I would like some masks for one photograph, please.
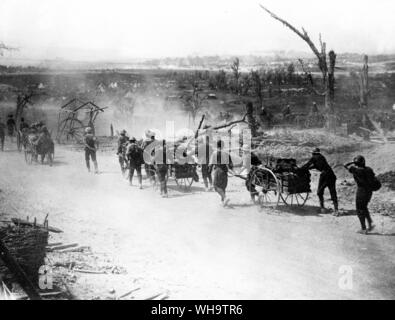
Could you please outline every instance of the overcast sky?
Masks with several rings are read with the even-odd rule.
[[[319,32],[328,44],[328,48],[340,52],[381,53],[395,52],[395,0],[333,0],[329,1],[295,0],[139,0],[0,0],[0,40],[10,45],[21,47],[20,52],[12,54],[22,57],[43,58],[63,58],[77,60],[127,60],[128,58],[223,54],[237,55],[276,50],[310,51],[305,43],[259,8],[258,3],[263,4],[298,27],[304,26],[314,40],[318,40]]]

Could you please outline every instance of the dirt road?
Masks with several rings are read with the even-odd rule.
[[[164,200],[146,184],[144,190],[129,186],[126,180],[121,177],[115,155],[99,154],[100,175],[86,173],[83,161],[83,154],[57,147],[54,167],[25,164],[23,156],[12,149],[0,154],[0,218],[35,216],[40,220],[48,213],[50,224],[64,230],[64,234],[52,235],[51,241],[77,242],[109,256],[127,269],[129,280],[138,279],[167,291],[170,299],[341,299],[386,299],[395,298],[395,244],[394,240],[395,224],[390,218],[374,216],[378,231],[374,235],[365,236],[354,233],[358,228],[357,217],[349,215],[337,218],[327,215],[316,214],[315,198],[304,208],[293,212],[282,208],[278,210],[260,210],[249,202],[249,196],[239,179],[231,179],[230,194],[232,207],[227,209],[221,208],[217,194],[204,192],[201,183],[196,184],[190,193],[182,193],[170,182],[170,198]],[[107,283],[106,286],[121,290],[128,289],[124,280],[119,283]],[[342,286],[343,272],[348,272],[351,286]],[[345,205],[340,199],[342,206],[349,210],[353,204]]]

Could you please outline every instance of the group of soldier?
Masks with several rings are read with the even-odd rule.
[[[4,151],[4,146],[6,134],[9,138],[12,144],[16,135],[22,145],[23,143],[24,136],[28,133],[34,134],[35,138],[32,142],[34,143],[38,143],[41,137],[50,135],[48,129],[42,121],[33,123],[30,125],[26,122],[24,118],[21,118],[19,128],[17,128],[17,125],[13,115],[11,113],[8,117],[6,124],[3,123],[0,117],[0,143],[1,151]]]
[[[156,140],[155,133],[148,130],[144,141],[138,142],[136,138],[127,136],[126,130],[122,130],[118,140],[117,154],[121,170],[124,175],[128,172],[129,185],[133,185],[133,179],[136,171],[139,189],[142,189],[142,167],[143,165],[148,179],[151,184],[159,183],[162,197],[168,197],[167,181],[168,169],[167,158],[168,152],[165,140]],[[224,141],[218,140],[214,149],[208,136],[202,136],[195,145],[197,149],[190,150],[189,153],[197,155],[196,162],[201,168],[202,177],[206,191],[215,190],[219,195],[223,206],[227,206],[229,202],[226,193],[228,182],[228,172],[233,169],[232,156],[224,149]],[[357,186],[356,199],[356,208],[361,227],[360,233],[366,233],[373,230],[374,226],[369,212],[368,205],[372,197],[373,192],[378,190],[381,186],[374,187],[379,183],[372,169],[367,167],[363,156],[357,156],[354,160],[344,166],[353,176]],[[307,170],[318,170],[320,174],[317,191],[321,213],[327,212],[324,202],[324,191],[328,189],[334,206],[333,215],[339,216],[339,206],[336,188],[337,177],[328,162],[319,149],[315,148],[312,152],[311,159],[301,167]],[[43,122],[39,122],[29,125],[21,118],[19,129],[17,128],[13,115],[9,115],[5,125],[0,118],[0,136],[1,150],[4,151],[4,142],[6,134],[12,139],[16,135],[24,132],[35,133],[35,142],[39,141],[42,136],[51,136]],[[99,146],[98,141],[92,129],[89,127],[85,129],[84,144],[87,170],[91,172],[90,161],[93,162],[95,174],[99,173],[96,153]],[[263,164],[254,153],[249,153],[249,171],[254,167],[258,167]],[[259,195],[254,186],[247,179],[246,186],[251,196],[252,202]],[[289,112],[288,107],[285,113]],[[184,142],[188,139],[184,138]]]
[[[353,161],[344,165],[344,167],[352,174],[357,186],[356,199],[356,210],[361,226],[359,233],[366,234],[374,229],[374,225],[369,211],[368,206],[374,192],[381,188],[381,184],[377,179],[374,172],[371,168],[366,166],[366,160],[361,154],[353,159]],[[318,148],[315,148],[312,153],[312,157],[302,168],[310,170],[314,169],[320,172],[320,175],[317,192],[320,204],[320,212],[325,214],[326,210],[324,204],[324,195],[325,189],[329,189],[329,190],[334,207],[333,215],[339,216],[339,208],[336,187],[336,182],[337,178],[333,170]],[[366,221],[368,224],[366,227]]]
[[[158,183],[162,197],[168,197],[167,181],[169,169],[169,158],[174,149],[170,150],[165,140],[157,140],[154,132],[147,130],[146,135],[146,139],[138,142],[134,137],[128,137],[126,131],[122,130],[119,136],[117,154],[123,176],[128,172],[128,179],[131,186],[133,185],[133,181],[134,173],[137,172],[138,184],[139,188],[142,189],[142,166],[144,166],[147,178],[151,184],[155,185]],[[232,167],[231,157],[224,150],[224,142],[221,140],[217,141],[216,150],[210,145],[208,136],[204,136],[199,139],[199,143],[191,148],[187,146],[187,137],[182,138],[181,143],[185,143],[183,156],[196,155],[195,161],[201,168],[202,177],[207,193],[214,189],[220,196],[222,204],[224,207],[230,202],[226,195],[226,189],[228,181],[228,168]],[[221,159],[228,157],[225,165],[221,163]]]
[[[142,189],[142,166],[144,166],[147,177],[152,185],[159,181],[161,197],[168,197],[167,183],[168,167],[167,160],[168,154],[165,140],[156,140],[155,133],[148,131],[146,139],[139,142],[133,137],[128,138],[127,133],[124,129],[119,135],[117,154],[121,170],[124,176],[128,170],[128,179],[131,186],[133,185],[134,172],[137,174],[139,188]],[[226,194],[228,183],[228,172],[233,169],[232,157],[225,149],[224,141],[218,139],[214,150],[208,136],[202,136],[198,141],[197,148],[189,152],[197,155],[196,162],[201,168],[202,176],[206,191],[216,190],[224,207],[228,206],[229,200]],[[375,188],[371,186],[379,183],[372,169],[366,166],[365,158],[361,156],[356,156],[353,161],[344,166],[353,176],[357,186],[356,199],[356,210],[361,226],[359,232],[365,234],[374,229],[374,225],[368,208],[373,192],[379,189],[380,185]],[[333,215],[339,217],[339,206],[336,188],[336,175],[319,148],[315,148],[309,161],[301,167],[306,170],[316,170],[320,172],[317,191],[320,207],[320,213],[327,213],[324,201],[324,191],[328,189],[334,206]],[[88,170],[90,171],[89,160],[93,161],[96,174],[98,170],[96,152],[98,145],[91,128],[87,128],[85,138],[85,157]],[[249,151],[249,159],[250,165],[248,169],[261,166],[261,162],[257,155]],[[246,186],[254,203],[259,195],[253,184],[247,182]],[[243,151],[249,150],[248,146],[244,146]]]

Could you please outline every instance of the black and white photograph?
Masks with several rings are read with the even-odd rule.
[[[395,294],[395,2],[391,0],[312,1],[308,0],[165,0],[0,0],[0,300],[127,300],[131,303],[151,303],[145,313],[153,318],[222,316],[247,317],[248,301],[289,300],[394,300]]]

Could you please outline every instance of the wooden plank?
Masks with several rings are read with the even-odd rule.
[[[135,292],[141,289],[140,287],[138,288],[136,288],[129,291],[119,296],[118,299],[121,299],[125,298],[130,295],[134,292]]]
[[[155,300],[163,295],[163,293],[158,293],[160,294],[156,294],[148,297],[143,300]]]
[[[48,247],[46,248],[50,251],[56,251],[64,249],[74,248],[79,246],[79,244],[77,243],[71,243],[73,244],[62,245],[50,247]]]
[[[73,271],[76,272],[82,273],[93,274],[106,274],[106,272],[104,271],[98,271],[92,270],[82,269],[74,268]]]
[[[91,248],[87,246],[80,246],[78,247],[67,249],[55,251],[61,253],[78,252],[82,252]]]
[[[56,292],[52,292],[40,293],[40,297],[48,297],[57,296],[63,294],[63,292],[58,291]],[[28,298],[28,296],[22,295],[18,295],[20,296],[16,296],[16,300],[24,300]]]
[[[58,242],[56,243],[48,243],[47,246],[50,247],[58,246],[64,244],[62,242]]]

